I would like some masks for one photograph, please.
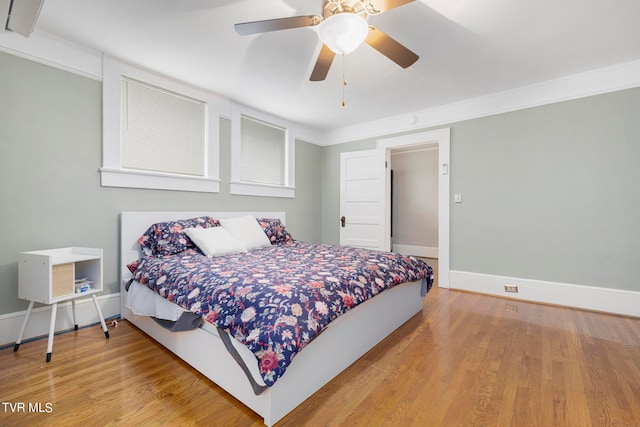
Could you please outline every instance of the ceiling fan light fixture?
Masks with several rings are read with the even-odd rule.
[[[334,52],[337,54],[347,54],[352,52],[366,39],[369,29],[367,22],[362,16],[352,13],[345,12],[343,13],[337,13],[325,19],[318,27],[318,32],[320,40]]]

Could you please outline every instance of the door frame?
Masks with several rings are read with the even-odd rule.
[[[422,132],[377,140],[377,149],[383,151],[382,155],[388,159],[392,149],[403,148],[425,145],[438,145],[439,163],[438,186],[439,190],[438,199],[438,287],[450,288],[449,276],[450,272],[450,128],[443,128],[437,130]],[[385,192],[385,238],[389,240],[386,244],[390,246],[390,188],[387,182],[388,187]]]

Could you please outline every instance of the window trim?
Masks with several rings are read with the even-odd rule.
[[[215,95],[132,65],[104,55],[103,60],[103,120],[102,165],[100,169],[102,186],[111,187],[139,188],[218,193],[220,185],[219,170],[219,121],[224,101]],[[121,77],[124,76],[205,102],[205,177],[200,177],[186,175],[121,169]]]
[[[295,128],[291,122],[269,114],[234,102],[231,106],[231,167],[230,194],[288,198],[295,198]],[[241,180],[241,116],[244,116],[285,129],[285,185],[264,184],[244,181]]]

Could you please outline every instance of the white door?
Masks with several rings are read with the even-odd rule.
[[[385,226],[385,151],[374,149],[341,153],[340,176],[340,244],[345,245],[362,247],[371,249],[388,250]]]

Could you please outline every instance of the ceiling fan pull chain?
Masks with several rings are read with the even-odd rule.
[[[346,55],[342,54],[342,78],[343,82],[342,89],[342,105],[344,108],[345,104],[345,88],[347,84],[347,82],[345,76],[345,56]]]

